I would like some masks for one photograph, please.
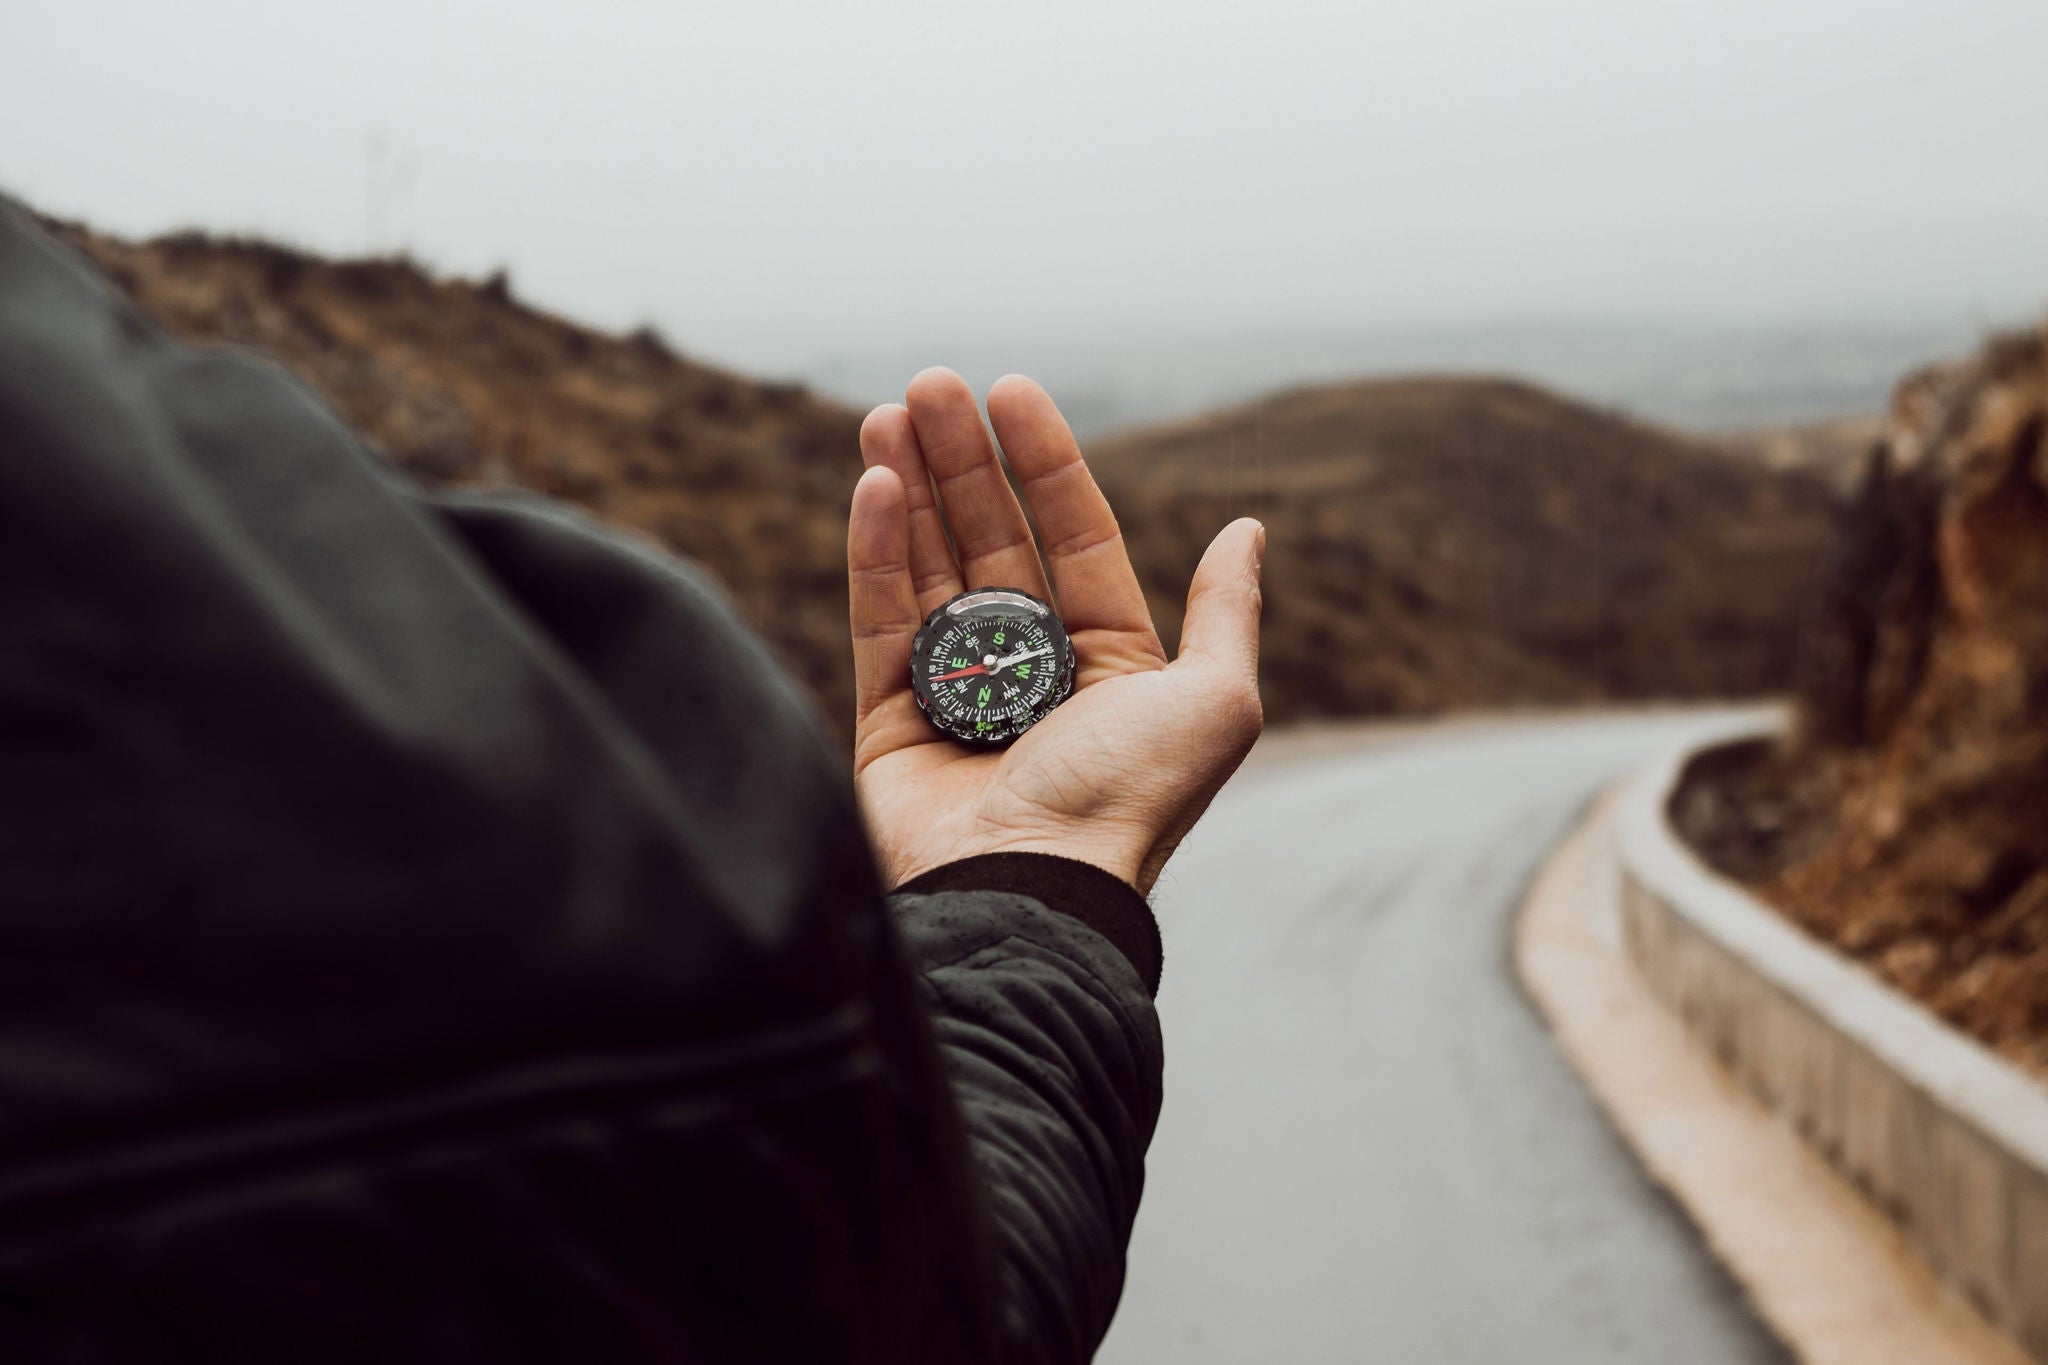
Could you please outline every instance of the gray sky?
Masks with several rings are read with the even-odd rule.
[[[1528,317],[1760,325],[1794,322],[1970,325],[2048,307],[2048,4],[2032,0],[1410,0],[1406,3],[936,4],[468,4],[86,3],[16,6],[0,49],[0,183],[48,208],[132,234],[190,224],[261,232],[338,253],[405,246],[443,269],[475,273],[506,263],[521,294],[607,326],[653,320],[688,348],[773,370],[851,348],[1026,335],[1180,334],[1257,327],[1395,326]]]

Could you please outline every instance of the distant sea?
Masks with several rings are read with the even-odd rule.
[[[981,387],[1005,372],[1022,371],[1045,383],[1083,436],[1177,418],[1295,386],[1386,374],[1505,374],[1532,380],[1574,396],[1676,427],[1716,433],[1795,425],[1879,412],[1902,373],[1974,346],[1982,330],[1966,326],[1827,326],[1742,329],[1533,322],[1382,330],[1251,330],[1207,337],[1094,334],[1060,339],[933,341],[821,355],[796,376],[824,393],[864,406],[900,397],[904,379],[926,364],[947,363]]]

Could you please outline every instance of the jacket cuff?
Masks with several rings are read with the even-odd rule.
[[[1156,995],[1163,967],[1163,946],[1155,919],[1146,900],[1130,884],[1094,865],[1061,856],[1034,852],[1006,852],[972,856],[929,870],[898,887],[894,894],[929,894],[958,891],[999,891],[1028,897],[1082,922],[1108,941],[1130,961],[1151,994]]]

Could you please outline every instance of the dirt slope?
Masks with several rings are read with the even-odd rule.
[[[1267,701],[1273,718],[1638,696],[1754,693],[1788,683],[1795,610],[1820,567],[1830,494],[1816,477],[1784,474],[1516,383],[1418,378],[1309,390],[1094,447],[1170,644],[1177,633],[1185,584],[1203,543],[1231,515],[1255,511],[1270,524]],[[653,333],[607,336],[522,306],[504,280],[442,280],[403,260],[332,262],[268,244],[183,234],[136,244],[53,224],[174,332],[266,350],[309,380],[398,464],[426,482],[518,484],[571,499],[707,563],[845,730],[851,687],[844,618],[843,515],[858,468],[856,413],[793,387],[753,381],[678,357]]]
[[[479,282],[438,279],[403,260],[330,261],[268,244],[184,234],[131,244],[68,225],[48,224],[91,257],[155,318],[177,334],[265,351],[309,381],[397,464],[429,484],[517,485],[572,500],[619,524],[637,529],[709,566],[838,722],[853,695],[845,615],[844,520],[852,483],[858,475],[858,414],[792,386],[758,382],[678,357],[650,330],[621,337],[599,333],[520,304],[502,276]]]
[[[1760,694],[1786,685],[1798,620],[1782,589],[1817,582],[1834,500],[1819,477],[1783,473],[1518,382],[1418,377],[1300,390],[1231,411],[1098,444],[1090,455],[1119,505],[1163,624],[1179,621],[1178,593],[1209,529],[1230,515],[1252,513],[1269,522],[1265,659],[1270,709],[1283,716],[1627,697]]]
[[[1751,878],[1798,921],[2020,1063],[2048,1077],[2048,330],[1999,338],[1970,360],[1912,376],[1899,387],[1882,450],[1843,519],[1836,560],[1801,680],[1801,732],[1792,748],[1741,755],[1705,774],[1678,806],[1697,842],[1728,869]]]

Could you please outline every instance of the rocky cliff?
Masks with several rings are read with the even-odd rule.
[[[1748,876],[1799,922],[2017,1061],[2048,1075],[2048,329],[1998,338],[1968,360],[1914,374],[1899,386],[1882,442],[1842,520],[1834,562],[1802,668],[1798,735],[1786,750],[1759,755],[1680,800],[1693,831],[1726,868]]]

